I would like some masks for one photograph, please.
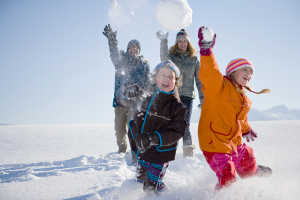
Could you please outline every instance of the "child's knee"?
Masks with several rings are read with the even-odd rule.
[[[253,149],[248,146],[246,146],[246,150],[243,157],[240,162],[237,171],[238,175],[242,178],[244,178],[249,177],[254,175],[257,169],[256,158],[254,154],[254,153]]]

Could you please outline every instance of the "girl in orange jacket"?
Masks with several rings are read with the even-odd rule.
[[[257,165],[253,150],[242,141],[242,137],[246,138],[248,142],[258,136],[251,128],[247,120],[247,115],[251,106],[251,102],[245,94],[245,89],[255,93],[249,84],[253,73],[254,67],[252,63],[247,59],[243,58],[232,60],[228,65],[226,69],[226,77],[220,73],[218,65],[212,52],[212,49],[215,43],[216,33],[211,41],[206,41],[203,37],[203,31],[207,28],[201,27],[198,32],[200,52],[201,56],[199,78],[203,85],[202,90],[204,94],[204,100],[198,130],[198,135],[200,147],[207,161],[211,168],[216,174],[218,178],[217,189],[227,186],[236,180],[236,172],[242,178],[254,176],[264,176],[271,175],[272,171],[269,167]],[[267,93],[271,90],[265,89],[256,94]]]

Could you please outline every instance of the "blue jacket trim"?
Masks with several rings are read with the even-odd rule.
[[[152,98],[150,102],[146,112],[145,117],[142,128],[141,133],[142,135],[144,127],[147,117],[148,112],[154,99],[156,95],[159,91],[157,91]]]
[[[127,98],[122,96],[120,92],[120,88],[118,91],[119,95],[122,99],[127,99]]]
[[[160,145],[158,146],[156,146],[157,151],[161,152],[170,151],[176,149],[178,145],[178,143],[177,141],[176,147],[175,147],[171,149],[167,149],[161,150],[158,148],[162,146],[162,139],[160,134],[158,133],[160,132],[155,131],[154,132],[158,134],[160,141]]]
[[[128,124],[128,126],[131,132],[132,137],[134,140],[134,137],[132,131],[131,124],[130,126],[131,121],[132,121],[134,120],[130,120]]]
[[[160,133],[156,131],[153,131],[158,134],[160,141],[160,145],[157,147],[161,147],[162,145],[162,139]]]

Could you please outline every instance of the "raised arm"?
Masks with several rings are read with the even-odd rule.
[[[119,66],[121,62],[121,58],[119,50],[117,44],[118,46],[118,42],[116,38],[117,34],[117,31],[113,32],[112,28],[111,28],[110,24],[109,24],[105,26],[104,30],[103,35],[107,37],[109,46],[110,54],[111,59],[115,67],[117,67]]]
[[[209,41],[205,41],[203,37],[202,30],[206,27],[201,27],[199,30],[198,34],[200,51],[201,56],[200,61],[200,71],[198,76],[202,84],[202,91],[205,97],[205,98],[209,98],[213,97],[213,99],[220,89],[222,85],[223,79],[223,75],[220,73],[218,65],[214,56],[212,52],[215,42],[216,38],[216,34],[214,34],[213,40]]]
[[[158,31],[156,34],[156,35],[160,40],[160,55],[161,61],[164,61],[169,60],[168,53],[168,39],[167,41],[168,35],[170,33],[162,33],[162,31]]]

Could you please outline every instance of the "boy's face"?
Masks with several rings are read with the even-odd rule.
[[[136,57],[139,55],[139,49],[138,45],[133,44],[133,45],[130,46],[128,50],[128,52],[129,52],[131,56]]]
[[[176,79],[174,70],[168,67],[162,67],[158,72],[156,76],[156,80],[155,82],[157,87],[161,90],[165,92],[170,92],[174,90],[175,86]]]
[[[252,77],[253,72],[251,68],[249,67],[244,67],[242,68],[241,68],[232,73],[232,75],[237,83],[242,86],[246,86],[249,85],[250,81]]]

